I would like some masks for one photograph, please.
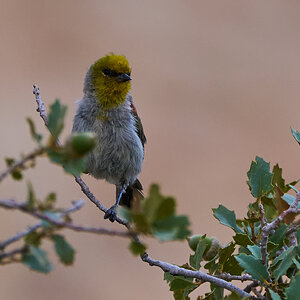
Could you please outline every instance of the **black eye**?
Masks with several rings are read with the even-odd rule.
[[[119,74],[118,73],[110,69],[106,68],[102,70],[103,74],[110,77],[115,77]]]

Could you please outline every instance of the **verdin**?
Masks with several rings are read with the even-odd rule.
[[[116,208],[120,202],[130,207],[134,198],[140,198],[142,195],[142,186],[137,177],[141,170],[144,157],[144,145],[146,141],[141,121],[138,115],[129,92],[130,88],[131,72],[127,59],[122,55],[109,54],[101,58],[91,65],[85,77],[84,84],[84,95],[78,106],[74,119],[72,132],[93,132],[96,136],[96,146],[87,156],[87,166],[86,173],[91,174],[94,178],[104,179],[110,183],[116,185],[116,202],[106,213],[104,218],[108,218],[113,222],[116,216]]]

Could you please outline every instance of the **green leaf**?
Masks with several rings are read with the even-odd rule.
[[[228,210],[225,206],[221,205],[218,206],[220,207],[213,209],[212,208],[215,218],[217,218],[220,222],[220,223],[231,228],[236,232],[238,233],[242,233],[242,231],[237,225],[236,221],[236,217],[234,211],[232,211]]]
[[[41,234],[40,234],[35,231],[31,232],[24,237],[24,240],[27,245],[40,246],[41,242]]]
[[[28,191],[27,194],[27,200],[26,205],[29,210],[33,209],[37,200],[34,192],[32,184],[29,181],[27,184]]]
[[[282,176],[282,167],[281,169],[277,163],[273,168],[273,172],[272,170],[273,175],[272,182],[273,186],[277,186],[282,190],[286,189],[285,188],[285,181]]]
[[[290,205],[295,201],[295,197],[291,195],[286,193],[287,194],[285,194],[281,197],[284,201]],[[300,209],[300,204],[299,202],[297,208]]]
[[[146,251],[146,247],[145,245],[140,243],[136,241],[131,241],[130,245],[129,243],[129,248],[132,253],[132,254],[137,256],[142,254]]]
[[[75,256],[75,251],[72,247],[65,239],[62,235],[55,234],[51,236],[51,239],[54,241],[55,247],[56,252],[61,262],[65,265],[69,265],[73,264]]]
[[[60,102],[57,98],[56,101],[50,107],[50,112],[48,116],[48,122],[47,126],[54,139],[58,138],[64,126],[64,119],[67,108],[66,106],[60,104]]]
[[[190,229],[189,231],[188,227],[190,224],[187,216],[181,215],[172,215],[172,216],[162,219],[160,219],[154,222],[152,227],[153,235],[157,237],[160,241],[182,240],[184,239],[189,235],[191,234]]]
[[[18,168],[17,168],[13,170],[10,174],[14,180],[18,181],[22,179],[23,177],[21,170]],[[5,158],[6,164],[9,168],[10,167],[15,163],[15,159],[11,158]]]
[[[281,297],[275,292],[269,289],[268,290],[272,298],[272,300],[281,300]]]
[[[170,287],[170,291],[173,291],[173,295],[175,300],[186,300],[190,299],[188,295],[200,285],[193,283],[193,279],[191,278],[185,278],[182,276],[174,276],[167,272],[164,273],[164,278],[168,283]]]
[[[228,295],[224,298],[222,299],[227,300],[240,300],[244,298],[241,298],[241,296],[235,292],[233,292],[229,295]]]
[[[27,123],[29,124],[30,132],[31,135],[34,140],[38,143],[40,143],[42,139],[42,135],[36,132],[35,125],[31,118],[26,118]]]
[[[296,255],[296,251],[295,247],[290,247],[278,256],[274,261],[272,265],[272,266],[276,265],[279,261],[281,261],[280,263],[274,271],[273,275],[274,275],[276,281],[278,281],[279,278],[286,273],[286,272],[290,267],[293,263],[293,257],[294,259]]]
[[[44,214],[45,215],[52,219],[56,221],[59,221],[61,217],[61,215],[62,214],[51,211],[47,211],[43,212]],[[52,227],[50,226],[56,226],[52,224],[52,223],[45,220],[42,220],[42,226],[47,229],[48,228]]]
[[[267,280],[269,276],[268,274],[267,267],[261,263],[260,259],[254,257],[249,255],[242,254],[235,256],[236,261],[237,260],[241,267],[245,269],[247,273],[249,273],[253,278],[263,282],[263,281]]]
[[[43,273],[49,273],[53,268],[51,262],[47,259],[46,252],[39,248],[32,245],[30,245],[29,248],[29,252],[22,255],[22,263],[30,267],[30,269]]]
[[[157,211],[163,201],[164,197],[163,196],[160,192],[160,186],[156,184],[151,184],[150,189],[149,196],[144,200],[143,211],[147,219],[147,223],[152,224],[156,219],[156,217]]]
[[[279,245],[280,248],[283,244],[287,229],[287,225],[286,224],[282,224],[281,226],[276,229],[274,234],[270,237],[270,240],[271,242]]]
[[[247,234],[243,233],[237,233],[233,238],[236,243],[236,244],[240,245],[244,247],[247,247],[249,245],[254,245],[254,244],[251,240]]]
[[[207,240],[205,234],[199,241],[194,255],[190,255],[190,265],[194,268],[198,270],[200,269],[202,258],[205,251],[209,245],[207,244],[209,244]]]
[[[72,159],[66,161],[63,165],[64,170],[68,173],[76,177],[81,175],[86,169],[86,159],[84,156],[83,158],[77,159],[72,160]]]
[[[171,197],[165,197],[159,206],[156,213],[156,220],[158,220],[163,219],[175,214],[175,208],[176,206],[175,199]]]
[[[300,143],[300,132],[299,132],[291,127],[291,131],[293,136],[298,143],[299,145]]]
[[[261,248],[259,246],[255,245],[248,245],[247,247],[253,256],[259,259],[261,259]]]
[[[265,162],[262,158],[256,156],[256,162],[252,161],[250,169],[247,173],[249,179],[247,183],[248,183],[251,193],[255,198],[259,198],[263,196],[268,194],[272,189],[272,174],[270,171],[270,163]]]
[[[298,272],[295,277],[291,280],[290,285],[287,289],[286,287],[285,293],[287,297],[287,300],[297,300],[299,299],[300,289],[300,272]]]

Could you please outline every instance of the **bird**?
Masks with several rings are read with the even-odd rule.
[[[144,146],[146,142],[146,138],[141,120],[137,113],[130,91],[131,85],[131,70],[128,61],[124,55],[117,55],[113,53],[109,53],[96,61],[89,67],[84,80],[83,97],[79,102],[74,118],[73,123],[72,133],[91,132],[95,135],[96,145],[92,151],[86,155],[86,168],[85,172],[98,179],[104,179],[109,183],[116,185],[116,202],[106,212],[104,218],[114,222],[117,216],[116,209],[120,203],[130,208],[135,201],[140,201],[143,197],[143,188],[141,183],[138,178],[141,171],[144,158]]]

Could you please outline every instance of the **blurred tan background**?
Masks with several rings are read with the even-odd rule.
[[[25,119],[28,115],[34,120],[40,132],[45,132],[42,122],[35,110],[36,106],[32,93],[32,83],[38,84],[47,107],[57,98],[69,106],[63,138],[71,131],[73,115],[76,109],[75,100],[81,99],[84,76],[90,64],[100,57],[112,51],[118,54],[125,54],[133,69],[132,94],[143,122],[148,141],[143,171],[140,177],[146,190],[152,182],[160,183],[165,194],[175,196],[178,201],[178,213],[190,215],[193,232],[216,236],[225,244],[233,233],[219,224],[212,215],[211,209],[222,203],[242,217],[251,198],[246,182],[246,172],[257,154],[272,163],[279,163],[287,180],[299,178],[300,151],[290,132],[290,126],[300,129],[299,109],[300,79],[300,1],[213,1],[188,0],[144,1],[134,0],[102,1],[33,1],[0,0],[0,6],[0,115],[1,125],[0,170],[5,170],[4,157],[19,157],[19,153],[27,153],[34,148]],[[166,283],[162,281],[163,273],[158,269],[150,267],[131,255],[127,249],[128,240],[66,231],[67,238],[77,250],[75,266],[65,267],[59,264],[50,243],[43,244],[55,264],[55,270],[49,275],[41,275],[17,264],[1,267],[0,274],[1,299],[13,300],[20,299],[173,299]],[[57,191],[59,206],[68,207],[72,199],[84,198],[71,176],[64,174],[59,167],[49,164],[46,158],[40,158],[36,169],[26,172],[26,179],[33,183],[38,197],[42,198],[52,191]],[[179,264],[186,262],[190,253],[186,243],[161,244],[147,239],[150,256]],[[37,221],[17,212],[0,210],[0,240],[5,239]],[[89,201],[74,219],[77,223],[94,226],[120,227],[103,221],[103,216]],[[0,198],[13,197],[20,201],[26,200],[26,180],[16,183],[9,178],[1,185]],[[114,187],[106,183],[84,176],[96,196],[108,206],[114,202]]]

